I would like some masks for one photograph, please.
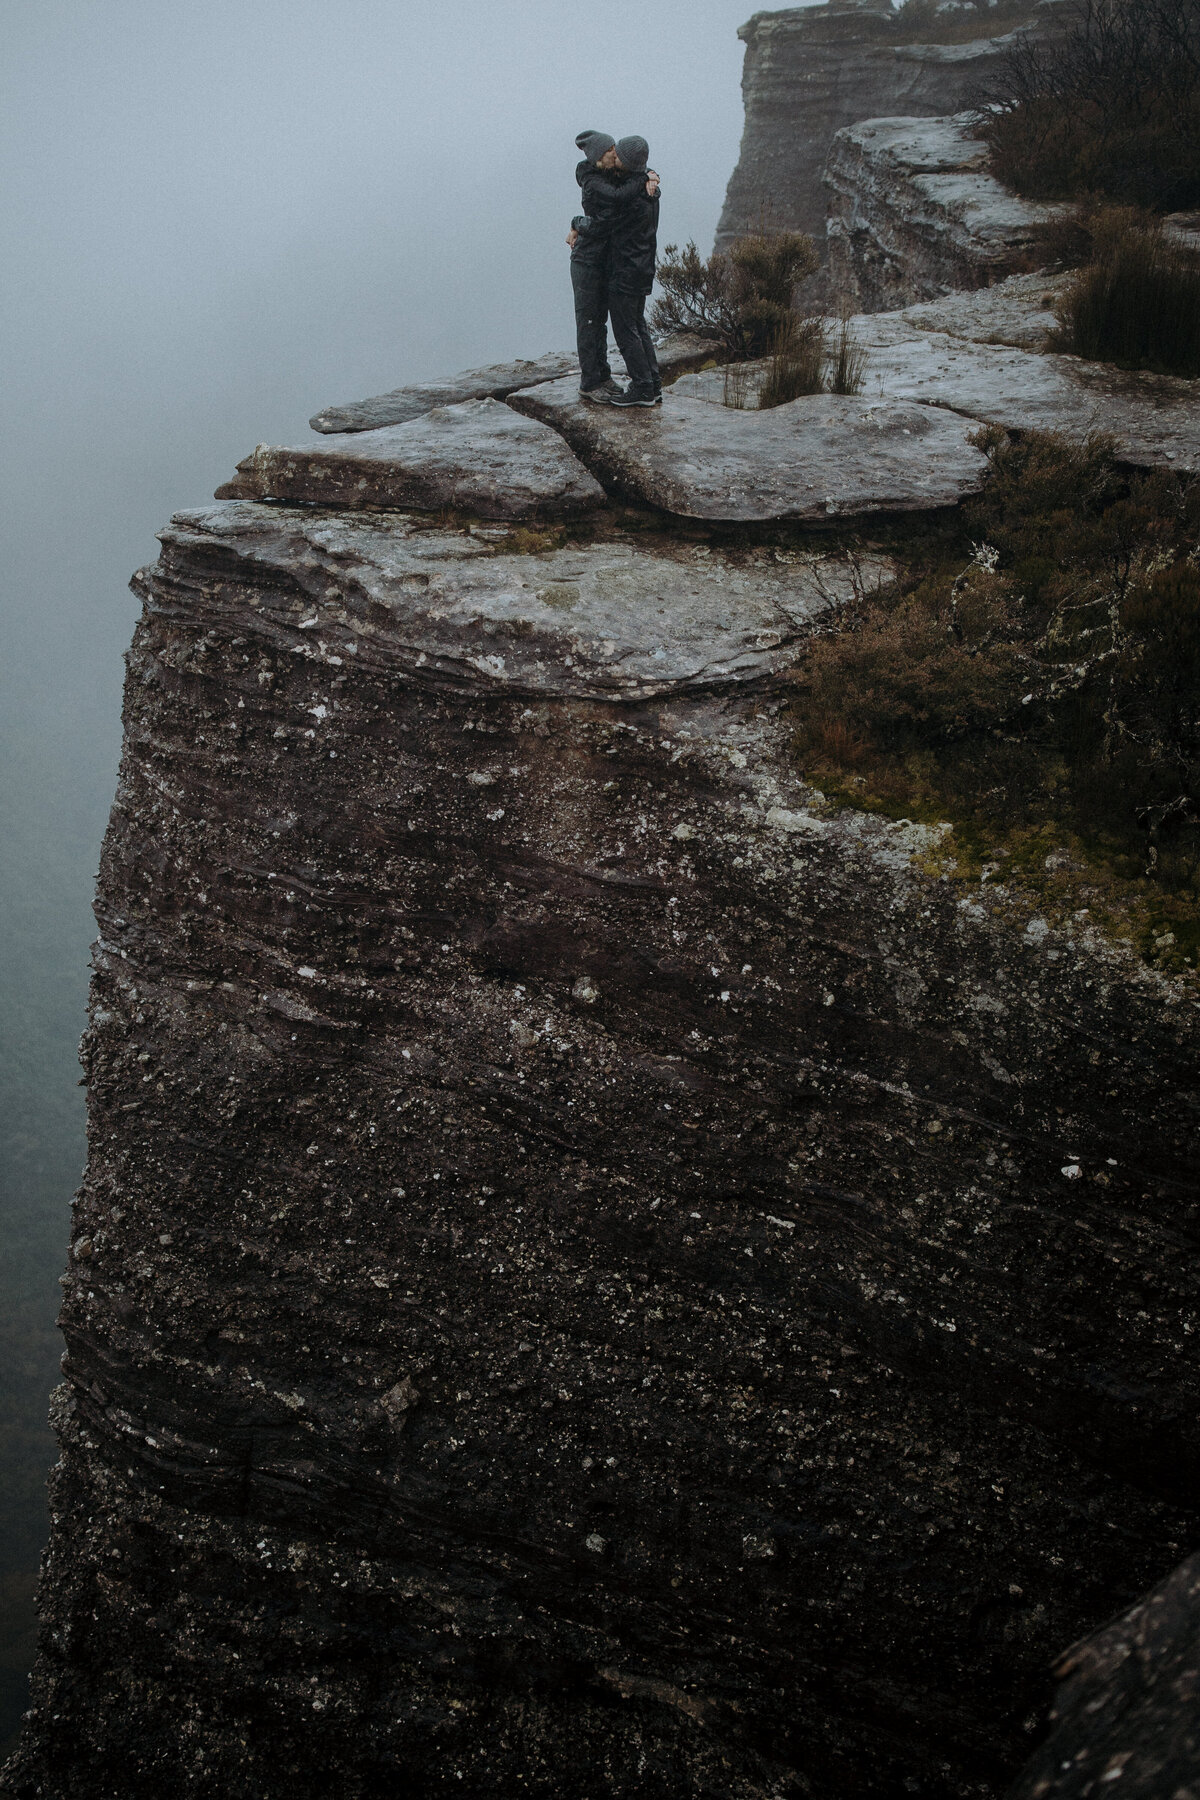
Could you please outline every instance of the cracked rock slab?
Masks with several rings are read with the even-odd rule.
[[[261,445],[239,466],[236,478],[218,490],[217,497],[299,501],[359,509],[397,508],[431,510],[452,507],[495,520],[568,516],[606,503],[604,491],[554,431],[489,398],[436,409],[407,423],[370,432],[337,434],[302,445],[281,447]]]
[[[1142,372],[1129,372],[1062,354],[1038,355],[1004,345],[977,343],[943,333],[918,331],[903,315],[865,315],[851,320],[852,335],[867,355],[863,395],[939,406],[1006,429],[1056,431],[1080,438],[1096,431],[1115,437],[1121,459],[1134,466],[1171,468],[1192,472],[1200,468],[1200,382]]]
[[[578,373],[578,360],[573,352],[556,352],[534,359],[521,359],[459,373],[440,382],[410,384],[381,395],[319,411],[309,422],[312,429],[323,434],[370,431],[414,420],[438,408],[478,399],[504,400],[511,393]],[[659,365],[667,379],[682,369],[698,367],[716,354],[716,346],[709,340],[682,333],[658,346]],[[623,375],[620,358],[613,358],[614,370]]]
[[[557,382],[513,396],[509,405],[553,425],[605,485],[674,515],[724,521],[817,521],[837,517],[926,510],[955,504],[980,487],[986,468],[986,458],[968,442],[969,427],[927,406],[827,395],[808,396],[767,411],[737,411],[670,390],[661,408],[628,412],[579,404],[573,382]],[[714,370],[708,379],[723,385],[724,374]]]
[[[467,534],[423,529],[398,517],[305,514],[238,502],[178,515],[162,535],[164,572],[205,567],[236,582],[288,583],[293,595],[280,603],[277,631],[285,651],[342,668],[386,666],[395,678],[490,693],[646,697],[699,687],[733,686],[772,677],[794,662],[797,644],[831,611],[894,574],[887,559],[813,555],[743,561],[706,546],[678,547],[670,554],[619,541],[533,554],[503,554]]]

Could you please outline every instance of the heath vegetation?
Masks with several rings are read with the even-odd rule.
[[[1057,307],[1059,329],[1052,341],[1053,347],[1133,369],[1146,369],[1193,378],[1200,376],[1200,254],[1167,236],[1157,220],[1135,209],[1105,208],[1082,220],[1091,245],[1086,260]]]
[[[1014,441],[990,429],[979,436],[992,464],[988,485],[944,536],[927,538],[900,580],[843,615],[813,646],[795,676],[796,745],[807,775],[833,796],[896,816],[953,822],[958,852],[973,867],[1035,862],[1040,879],[1058,863],[1101,872],[1110,899],[1117,889],[1182,966],[1200,952],[1200,484],[1167,473],[1131,474],[1118,467],[1110,441],[1097,437],[1082,446],[1045,433]]]
[[[1019,36],[980,95],[980,133],[991,147],[993,171],[1009,188],[1034,199],[1057,200],[1091,197],[1168,212],[1200,205],[1200,0],[1077,0],[1060,29]]]

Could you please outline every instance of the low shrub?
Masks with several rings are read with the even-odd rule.
[[[667,245],[656,275],[662,291],[651,313],[653,329],[664,333],[693,332],[716,339],[729,359],[746,360],[771,354],[780,333],[791,324],[794,287],[817,269],[819,259],[811,237],[798,233],[756,234],[737,241],[727,253],[716,252],[705,262],[692,241],[681,252],[676,245]]]
[[[1019,36],[976,98],[980,134],[991,148],[993,172],[1007,185],[1030,198],[1056,200],[1094,196],[1168,212],[1200,204],[1200,0],[1078,0],[1057,30]]]
[[[758,391],[758,408],[765,409],[776,407],[799,397],[823,391],[826,339],[822,322],[817,319],[799,319],[794,317],[778,330],[772,344],[769,363]]]
[[[1091,227],[1093,246],[1091,259],[1074,279],[1056,309],[1060,327],[1052,340],[1053,347],[1133,369],[1148,369],[1191,377],[1200,376],[1200,255],[1165,237],[1160,227],[1129,209],[1100,214]]]
[[[1081,446],[1049,434],[1030,434],[1018,443],[990,430],[979,436],[992,468],[985,490],[963,509],[962,537],[933,539],[900,581],[845,612],[811,647],[795,678],[796,750],[816,785],[898,815],[952,819],[983,856],[989,844],[1072,840],[1115,876],[1200,903],[1200,485],[1166,473],[1129,475],[1118,468],[1111,443],[1098,437]]]
[[[828,391],[840,395],[856,395],[861,391],[865,375],[866,354],[851,336],[848,319],[843,318],[837,340],[830,354],[830,367],[827,381]]]

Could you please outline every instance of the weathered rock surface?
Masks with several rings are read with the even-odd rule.
[[[607,487],[681,517],[727,521],[814,520],[929,509],[953,504],[978,487],[987,462],[967,441],[969,429],[930,408],[827,395],[809,396],[764,412],[712,407],[672,388],[660,408],[633,413],[581,404],[570,380],[523,392],[509,403],[554,426]],[[724,374],[715,370],[704,379],[723,384]]]
[[[410,384],[380,395],[342,405],[323,408],[310,421],[311,429],[321,433],[342,433],[369,430],[405,423],[438,408],[484,398],[502,399],[518,389],[558,378],[578,368],[577,360],[571,352],[548,353],[537,359],[518,359],[512,362],[466,371],[440,382]]]
[[[9,1800],[276,1800],[519,1793],[584,1800],[657,1792],[673,1800],[985,1800],[1020,1766],[1050,1660],[1176,1566],[1198,1524],[1194,1000],[1076,922],[1054,930],[1010,893],[938,879],[936,830],[830,811],[797,774],[782,663],[854,575],[786,547],[619,530],[527,556],[424,519],[231,503],[180,517],[138,585],[147,607],[130,656],[122,779],[103,856],[89,1037],[90,1155],[64,1291],[65,1365],[40,1661],[23,1749],[0,1783]]]
[[[903,310],[900,317],[921,332],[939,332],[981,343],[1001,344],[1034,352],[1046,351],[1048,335],[1057,325],[1054,307],[1072,280],[1071,275],[1043,272],[1011,276],[988,288],[949,294],[937,300],[918,303]]]
[[[579,372],[574,352],[550,353],[537,360],[519,359],[513,362],[464,372],[440,383],[412,384],[372,398],[322,410],[310,420],[311,429],[323,433],[342,433],[372,430],[408,422],[439,408],[479,399],[502,400],[514,392]],[[690,334],[680,334],[664,340],[657,350],[660,367],[667,379],[685,368],[698,367],[715,355],[713,342]],[[624,378],[624,367],[619,357],[611,358],[617,378]]]
[[[1059,431],[1078,437],[1097,430],[1115,437],[1122,459],[1135,466],[1200,471],[1200,382],[1119,369],[1059,354],[1036,355],[1001,345],[977,343],[935,332],[920,333],[905,317],[869,316],[852,320],[852,335],[866,353],[864,394],[929,403],[1010,429]]]
[[[807,231],[823,244],[827,221],[822,176],[833,139],[838,130],[865,118],[939,116],[958,112],[1004,51],[1004,37],[951,45],[895,42],[903,27],[889,6],[825,5],[757,13],[738,33],[747,46],[742,80],[746,122],[739,160],[730,182],[717,234],[718,249],[767,222],[768,229]]]
[[[296,446],[260,446],[238,466],[237,478],[217,490],[217,498],[295,500],[360,509],[461,509],[489,519],[559,518],[605,504],[605,492],[554,431],[490,398],[438,408],[403,425],[364,432],[337,434]]]
[[[909,401],[949,409],[980,424],[993,423],[1015,431],[1036,429],[1061,432],[1078,439],[1099,431],[1115,437],[1122,459],[1134,466],[1200,471],[1200,382],[1119,370],[1070,356],[1033,353],[969,339],[965,309],[956,316],[962,335],[919,328],[918,316],[941,309],[919,307],[895,314],[856,316],[849,321],[850,336],[865,354],[863,400]],[[729,391],[725,370],[715,369],[684,376],[675,387],[676,405],[685,399],[725,407]],[[740,374],[746,406],[754,409],[770,363],[764,360],[743,365]],[[955,295],[945,304],[948,311],[960,297]]]
[[[668,554],[620,537],[531,556],[413,520],[321,518],[245,504],[179,515],[162,538],[168,555],[191,560],[214,554],[233,556],[262,579],[283,581],[312,597],[311,616],[298,623],[315,661],[337,670],[348,666],[323,634],[324,598],[333,588],[354,620],[354,667],[402,668],[416,681],[523,696],[605,695],[644,699],[721,682],[777,674],[794,662],[797,643],[834,608],[889,576],[892,565],[876,556],[790,555],[786,564],[715,560],[707,546],[679,543]]]
[[[1010,193],[987,171],[987,147],[972,135],[970,113],[940,118],[880,117],[865,119],[836,133],[825,169],[831,289],[852,311],[891,311],[956,290],[984,288],[1013,274],[1032,271],[1047,262],[1046,229],[1071,209],[1064,206],[1033,203]]]
[[[1012,1791],[1010,1800],[1084,1800],[1110,1793],[1139,1800],[1194,1800],[1200,1789],[1200,1559],[1193,1556],[1124,1616],[1069,1651],[1055,1670],[1065,1681],[1054,1703],[1049,1737]]]

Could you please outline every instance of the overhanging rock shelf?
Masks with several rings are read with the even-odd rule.
[[[463,1792],[720,1797],[887,1795],[993,1800],[1023,1758],[1053,1656],[1168,1573],[1196,1532],[1195,1246],[1179,1231],[1192,1173],[1194,999],[1080,922],[1054,929],[1004,888],[960,892],[938,877],[939,828],[833,811],[797,770],[787,681],[807,636],[892,567],[849,541],[890,509],[947,506],[982,478],[967,420],[914,400],[821,398],[753,416],[669,392],[662,415],[588,415],[554,382],[517,396],[551,425],[477,395],[391,428],[248,458],[229,500],[177,517],[136,586],[146,605],[129,662],[122,780],[104,851],[87,1056],[91,1142],[63,1301],[67,1357],[33,1715],[2,1791],[14,1800],[90,1800]],[[754,496],[705,468],[733,452],[757,455]],[[604,480],[641,504],[605,504]]]

